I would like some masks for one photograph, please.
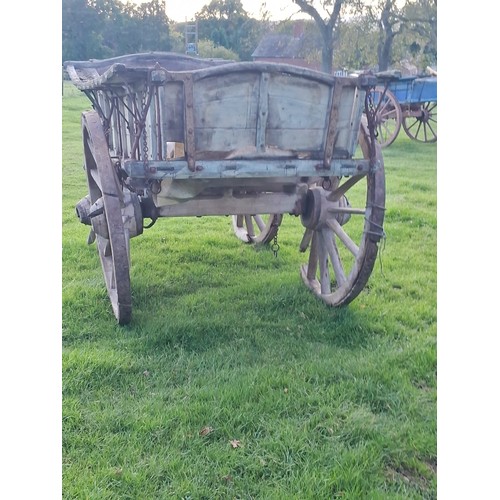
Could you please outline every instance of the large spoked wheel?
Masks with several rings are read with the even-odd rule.
[[[428,143],[432,143],[437,141],[437,102],[424,102],[416,109],[412,107],[407,111],[405,111],[402,124],[405,132],[411,139],[421,142]]]
[[[112,306],[114,314],[121,326],[130,322],[132,309],[129,264],[129,236],[124,227],[121,206],[123,202],[123,192],[115,170],[112,164],[104,131],[98,114],[94,111],[82,113],[82,121],[85,169],[87,174],[90,200],[92,204],[92,224],[91,239],[95,238],[106,284],[107,290]]]
[[[232,215],[233,229],[236,236],[245,243],[258,244],[265,244],[270,243],[277,234],[281,223],[283,215],[281,214],[269,214],[265,215],[259,214],[253,215]]]
[[[312,290],[315,295],[329,305],[336,307],[346,305],[356,298],[365,286],[374,267],[378,249],[378,243],[383,236],[383,227],[385,200],[385,176],[380,144],[375,143],[378,168],[367,175],[350,177],[344,180],[338,177],[332,177],[328,182],[309,188],[305,202],[305,209],[301,217],[302,224],[306,227],[299,249],[304,252],[309,248],[309,261],[301,267],[301,275],[306,286]],[[370,141],[367,129],[363,124],[360,134],[360,145],[365,158],[370,158]]]
[[[394,94],[389,90],[384,91],[384,86],[378,86],[374,89],[373,96],[373,101],[376,111],[375,121],[377,130],[377,139],[381,147],[387,147],[393,143],[397,137],[401,128],[402,120],[402,113],[401,108]]]

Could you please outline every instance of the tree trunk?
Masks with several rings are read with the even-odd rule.
[[[322,71],[331,75],[333,67],[333,60],[334,32],[330,24],[324,24],[319,26],[321,35],[323,40],[322,53]]]
[[[390,34],[385,34],[385,37],[379,42],[378,51],[378,61],[379,71],[386,71],[389,67],[392,61],[392,46],[394,35]]]
[[[332,73],[333,65],[333,48],[331,44],[327,47],[326,42],[322,49],[322,70],[323,72],[331,74]]]

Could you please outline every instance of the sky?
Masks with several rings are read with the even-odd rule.
[[[193,20],[196,12],[200,11],[204,6],[210,3],[210,0],[166,0],[166,13],[169,18],[174,21],[180,22]],[[294,13],[298,11],[298,7],[293,4],[291,0],[265,0],[266,8],[270,13],[273,20],[281,20],[285,19]],[[243,7],[252,18],[261,19],[260,10],[263,0],[242,0]],[[134,0],[139,2],[142,0]]]

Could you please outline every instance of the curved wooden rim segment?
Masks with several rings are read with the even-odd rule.
[[[131,300],[128,237],[124,228],[121,209],[121,204],[123,193],[109,155],[108,146],[101,122],[96,111],[82,113],[82,123],[84,142],[85,164],[88,179],[91,201],[95,203],[97,195],[102,197],[109,235],[109,240],[96,234],[96,241],[108,293],[115,316],[120,324],[126,324],[130,322],[132,309]]]
[[[394,142],[400,132],[403,116],[400,106],[394,94],[389,90],[385,90],[385,100],[381,104],[377,111],[377,123],[378,141],[381,147],[388,147]],[[384,91],[384,87],[377,86],[374,91],[381,97]],[[394,130],[389,129],[391,124],[394,128]],[[378,102],[374,104],[378,107]]]

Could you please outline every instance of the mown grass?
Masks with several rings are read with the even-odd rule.
[[[384,152],[387,185],[386,240],[368,286],[347,309],[328,309],[303,286],[298,270],[305,257],[297,251],[303,228],[297,218],[285,216],[280,232],[280,249],[277,259],[270,250],[244,246],[233,236],[229,217],[163,219],[131,243],[133,322],[120,328],[112,315],[95,246],[86,246],[87,229],[74,216],[74,204],[87,193],[82,163],[80,111],[90,106],[84,96],[67,86],[63,98],[63,494],[64,498],[119,499],[183,498],[200,499],[436,498],[436,145],[415,143],[401,133],[396,142]]]

